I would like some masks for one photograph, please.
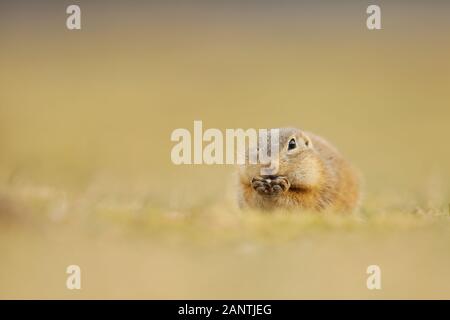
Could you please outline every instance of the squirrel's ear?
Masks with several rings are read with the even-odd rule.
[[[302,138],[304,139],[306,147],[311,148],[313,147],[312,142],[309,136],[306,134],[302,132]]]

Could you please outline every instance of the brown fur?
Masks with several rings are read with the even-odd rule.
[[[238,199],[241,207],[255,208],[267,210],[279,208],[321,211],[325,210],[342,211],[353,211],[358,203],[360,194],[358,176],[353,168],[331,144],[322,138],[311,133],[307,133],[294,128],[281,128],[279,134],[279,169],[275,176],[261,176],[261,164],[248,164],[240,166],[239,171]],[[293,150],[288,151],[288,144],[293,137],[296,141],[297,147]]]

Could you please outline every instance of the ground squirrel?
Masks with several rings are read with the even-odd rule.
[[[238,199],[240,207],[245,208],[272,209],[281,208],[319,211],[328,210],[349,212],[354,210],[359,200],[359,179],[354,169],[332,145],[324,139],[316,135],[293,128],[280,128],[279,133],[279,167],[276,175],[262,176],[260,171],[262,164],[246,164],[239,166],[238,175]]]

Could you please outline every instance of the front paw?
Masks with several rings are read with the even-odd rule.
[[[254,190],[259,194],[265,196],[274,196],[279,195],[288,190],[290,186],[290,184],[287,178],[282,176],[259,176],[253,178],[251,183]]]
[[[286,192],[290,187],[290,183],[288,179],[286,177],[282,176],[277,176],[273,178],[270,183],[275,192],[280,193]]]

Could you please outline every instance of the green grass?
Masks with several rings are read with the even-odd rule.
[[[2,253],[1,284],[2,298],[289,298],[448,298],[450,257],[448,246],[450,242],[450,216],[447,208],[416,208],[412,210],[400,210],[367,201],[358,213],[348,215],[304,213],[240,211],[230,199],[215,200],[208,205],[193,204],[185,207],[169,208],[155,205],[144,196],[113,192],[64,193],[59,190],[21,185],[8,188],[2,199],[0,248]],[[83,274],[83,290],[75,292],[65,289],[65,267],[70,264],[80,264]],[[382,267],[382,291],[370,291],[365,287],[366,269],[371,263]]]

